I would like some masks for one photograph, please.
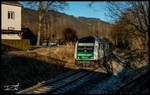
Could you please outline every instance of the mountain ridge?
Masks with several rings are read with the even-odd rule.
[[[49,10],[47,14],[46,19],[47,24],[46,24],[49,29],[47,29],[48,33],[48,35],[52,35],[55,34],[56,39],[59,38],[63,38],[63,32],[66,28],[70,28],[74,30],[75,30],[76,33],[78,37],[80,37],[90,35],[96,35],[95,32],[98,31],[97,34],[98,32],[97,36],[102,36],[99,34],[104,34],[101,32],[110,32],[110,27],[111,29],[112,24],[109,23],[101,20],[102,19],[94,18],[80,17],[76,17],[68,15],[67,14],[52,10]],[[31,29],[36,36],[37,34],[38,28],[37,30],[38,22],[38,12],[35,10],[27,8],[23,8],[22,11],[22,25],[23,27],[27,27]]]

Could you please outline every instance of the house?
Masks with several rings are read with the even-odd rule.
[[[21,12],[23,5],[20,4],[16,1],[2,1],[1,4],[1,39],[22,39],[22,36],[23,32],[21,30]]]

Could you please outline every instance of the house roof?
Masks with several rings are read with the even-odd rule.
[[[3,1],[0,3],[4,4],[16,6],[22,7],[24,6],[17,1]]]

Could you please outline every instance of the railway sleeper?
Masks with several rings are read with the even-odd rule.
[[[51,93],[57,90],[58,89],[63,87],[81,78],[82,77],[83,77],[89,73],[87,72],[80,72],[72,76],[60,81],[55,84],[49,85],[50,86],[54,87],[53,88],[45,92],[46,93]]]
[[[48,80],[42,84],[43,86],[48,84],[53,83],[68,77],[69,76],[70,76],[79,72],[79,70],[71,70],[71,71],[63,73],[63,74],[57,76],[57,78],[52,79]]]
[[[90,74],[86,76],[81,78],[81,79],[74,82],[67,86],[66,86],[63,88],[58,89],[57,91],[52,93],[53,94],[58,94],[67,93],[71,93],[75,91],[77,89],[81,87],[82,87],[83,84],[88,81],[94,78],[92,77],[94,76],[98,76],[99,74],[100,73],[93,72],[91,73]]]

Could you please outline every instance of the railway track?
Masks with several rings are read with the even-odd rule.
[[[57,77],[53,79],[51,79],[42,83],[40,83],[32,87],[22,90],[17,92],[16,94],[35,94],[48,93],[52,94],[56,93],[54,94],[62,93],[66,93],[71,91],[78,87],[82,84],[91,79],[92,79],[92,76],[94,76],[99,73],[89,71],[81,70],[72,70],[68,72],[60,75]]]

